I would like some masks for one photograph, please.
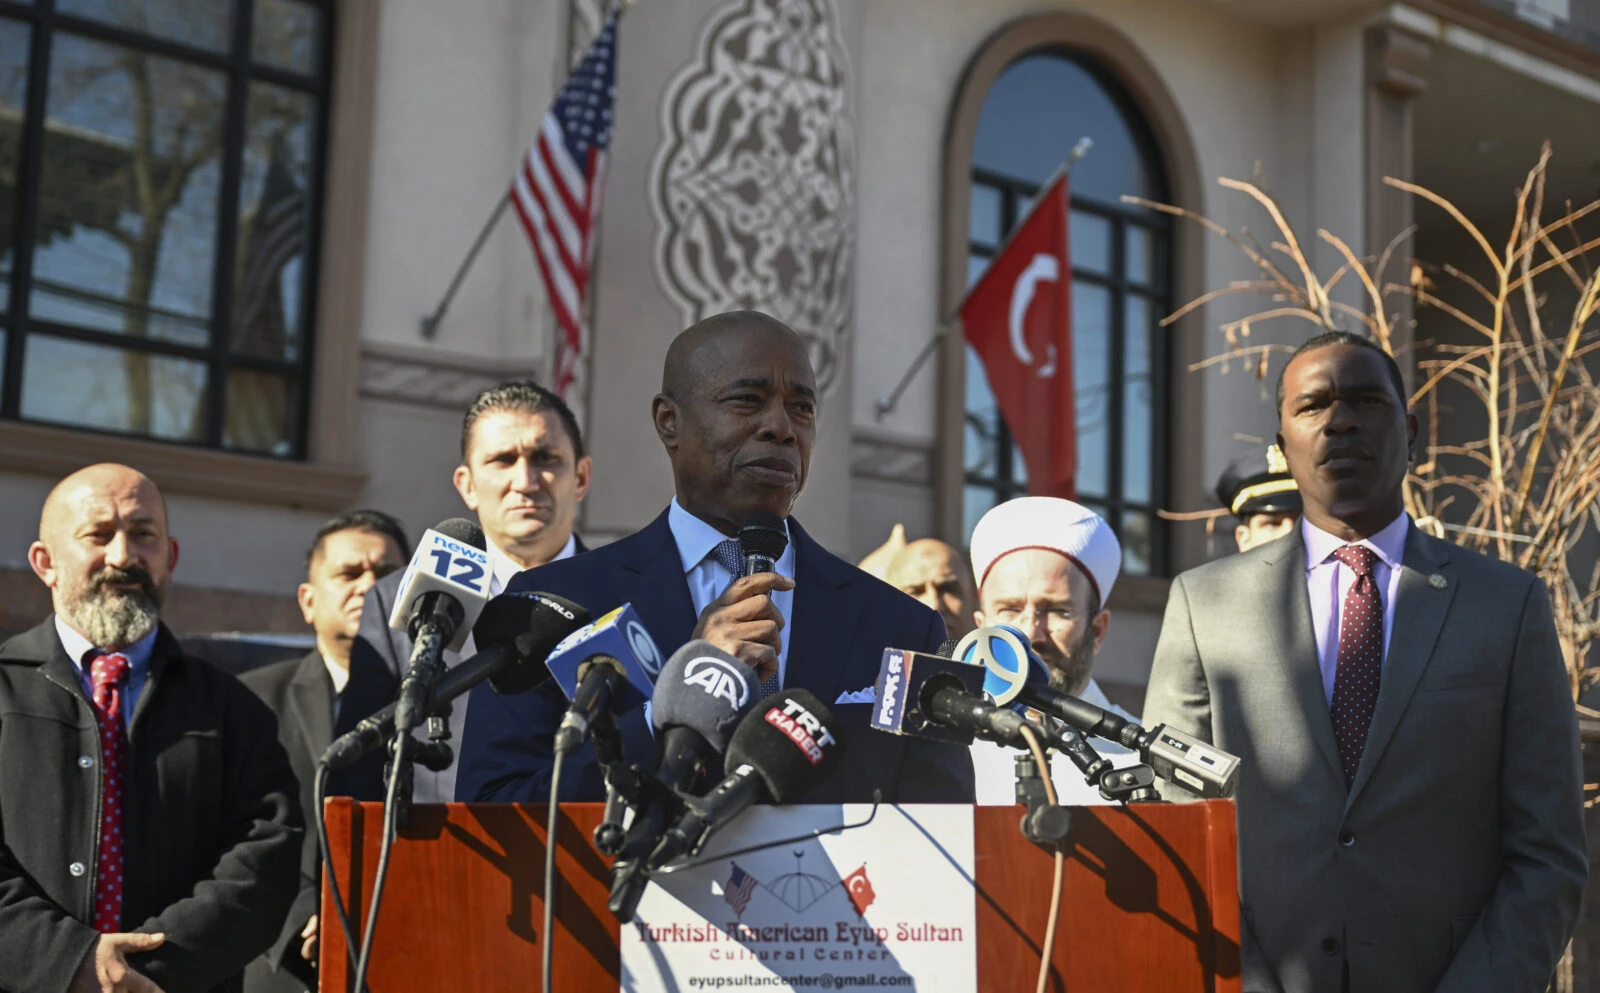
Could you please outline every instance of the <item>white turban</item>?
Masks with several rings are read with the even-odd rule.
[[[1069,500],[1053,497],[1024,497],[1008,501],[989,510],[976,525],[970,539],[973,570],[980,591],[990,569],[1000,558],[1014,551],[1035,548],[1051,550],[1062,554],[1087,576],[1101,605],[1107,601],[1120,570],[1121,556],[1120,544],[1108,523],[1091,510]]]

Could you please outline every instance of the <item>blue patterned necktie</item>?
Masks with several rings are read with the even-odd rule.
[[[742,576],[745,564],[745,555],[738,540],[730,538],[722,541],[713,549],[711,555],[716,562],[728,570],[731,577],[719,593],[719,597],[727,592],[728,588]],[[760,698],[764,698],[777,692],[780,688],[778,671],[776,671],[760,685]]]

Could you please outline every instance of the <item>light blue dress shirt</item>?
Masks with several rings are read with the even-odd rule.
[[[711,555],[715,547],[728,537],[711,525],[686,511],[674,497],[668,511],[668,523],[680,556],[694,609],[697,617],[718,597],[734,576]],[[784,620],[778,658],[779,686],[785,685],[787,657],[792,631],[794,590],[773,591],[772,599]],[[791,540],[774,566],[776,572],[792,580],[795,575],[795,550]]]

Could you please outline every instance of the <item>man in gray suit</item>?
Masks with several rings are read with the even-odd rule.
[[[1403,511],[1402,488],[1417,432],[1394,361],[1365,338],[1335,332],[1307,340],[1285,366],[1279,385],[1280,444],[1305,502],[1302,524],[1281,539],[1185,573],[1173,582],[1143,716],[1193,733],[1243,758],[1237,796],[1245,990],[1249,993],[1418,993],[1422,991],[1536,993],[1545,989],[1574,923],[1587,872],[1576,721],[1546,591],[1535,576],[1418,531]]]

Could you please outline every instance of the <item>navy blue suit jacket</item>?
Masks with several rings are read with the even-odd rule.
[[[796,554],[796,586],[791,623],[782,633],[788,644],[785,686],[810,690],[834,712],[845,750],[840,764],[807,801],[816,803],[871,802],[873,789],[881,790],[885,802],[973,802],[973,769],[967,749],[869,730],[871,704],[837,704],[838,698],[874,684],[886,646],[934,653],[946,635],[939,614],[824,550],[791,518],[787,523]],[[698,620],[665,511],[641,531],[589,553],[524,572],[510,583],[509,590],[537,590],[564,596],[588,608],[594,616],[630,602],[666,657],[690,640]],[[569,703],[557,685],[549,680],[534,691],[514,696],[499,696],[486,682],[473,690],[460,753],[456,797],[457,801],[547,802],[553,764],[552,737]],[[560,790],[562,800],[600,801],[604,798],[603,776],[590,745],[567,758]],[[655,745],[639,709],[620,719],[626,759],[649,768],[655,760]]]

